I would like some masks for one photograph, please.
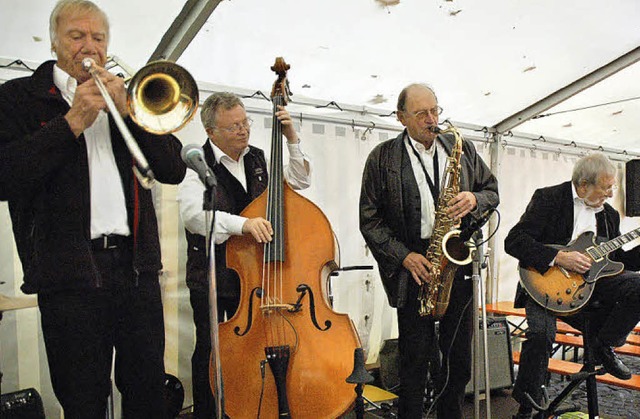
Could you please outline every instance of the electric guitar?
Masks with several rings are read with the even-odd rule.
[[[596,281],[601,278],[616,275],[624,269],[623,263],[611,261],[607,255],[640,236],[640,227],[614,239],[601,243],[596,243],[594,232],[586,232],[582,234],[566,246],[558,245],[549,245],[550,247],[564,251],[577,251],[587,255],[592,259],[591,269],[583,274],[568,270],[559,266],[551,266],[544,275],[532,268],[519,267],[520,279],[521,284],[534,301],[559,316],[574,314],[584,307],[592,296]]]

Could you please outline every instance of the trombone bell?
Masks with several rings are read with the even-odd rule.
[[[178,130],[188,123],[195,114],[198,104],[198,88],[192,76],[182,67],[170,61],[157,61],[148,64],[138,71],[131,80],[128,87],[128,104],[129,112],[133,120],[145,130],[155,134],[167,134]]]
[[[157,115],[161,115],[171,111],[179,103],[180,92],[180,88],[176,80],[172,77],[166,74],[158,74],[147,75],[140,83],[138,90],[136,100],[145,111]]]

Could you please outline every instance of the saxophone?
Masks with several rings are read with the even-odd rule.
[[[420,287],[418,296],[419,304],[419,312],[421,316],[431,315],[437,320],[443,316],[448,306],[455,272],[459,266],[466,265],[471,262],[471,251],[460,238],[460,230],[456,229],[455,220],[446,214],[448,202],[459,193],[460,161],[462,154],[462,137],[454,126],[447,122],[449,127],[443,130],[435,126],[431,131],[442,134],[450,132],[455,136],[455,142],[451,154],[447,159],[442,185],[436,208],[435,221],[426,258],[432,264],[431,272],[434,278],[428,283],[423,283]]]

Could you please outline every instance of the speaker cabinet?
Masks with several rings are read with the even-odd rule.
[[[487,318],[487,338],[488,352],[489,374],[489,384],[491,390],[506,388],[511,387],[514,382],[514,377],[511,346],[510,344],[508,323],[504,317],[494,317],[492,318]],[[482,322],[480,322],[480,330],[478,330],[480,341],[480,357],[482,361],[480,363],[480,391],[485,391],[484,364],[484,341],[482,333]],[[466,387],[467,394],[473,393],[473,377]]]
[[[0,395],[0,417],[4,419],[45,419],[43,404],[39,393],[33,388],[27,389]]]
[[[625,176],[626,180],[625,184],[626,196],[626,216],[640,216],[640,159],[635,159],[627,162],[625,166]]]

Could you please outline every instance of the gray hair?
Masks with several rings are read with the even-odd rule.
[[[229,110],[237,106],[244,108],[244,105],[240,98],[234,94],[229,92],[215,92],[207,98],[201,107],[201,111],[200,115],[202,123],[205,129],[212,129],[216,127],[216,116],[218,109]]]
[[[409,91],[415,88],[421,88],[429,90],[434,96],[437,103],[437,97],[432,87],[427,84],[423,83],[413,83],[406,86],[400,93],[398,97],[397,106],[397,111],[406,111],[406,101],[409,94]]]
[[[107,42],[109,39],[109,23],[107,15],[94,2],[87,0],[59,0],[51,13],[49,21],[49,30],[52,50],[58,41],[57,36],[57,31],[60,18],[64,13],[78,12],[93,13],[100,17],[104,22],[107,32]]]
[[[572,182],[576,188],[583,182],[589,185],[593,185],[597,184],[599,177],[603,175],[608,176],[614,176],[616,173],[616,168],[609,158],[601,153],[597,152],[586,156],[577,161],[574,167],[572,177]]]

